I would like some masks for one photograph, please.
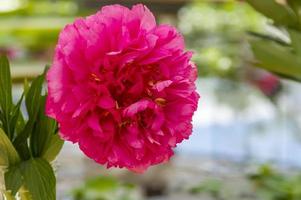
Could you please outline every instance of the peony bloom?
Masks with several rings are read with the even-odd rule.
[[[150,166],[166,161],[173,155],[173,148],[184,139],[188,139],[192,131],[192,116],[197,107],[199,96],[196,92],[195,81],[198,74],[195,66],[190,60],[193,53],[185,51],[183,38],[174,27],[167,25],[156,25],[155,19],[151,12],[143,5],[137,5],[130,9],[119,5],[105,6],[97,13],[86,18],[77,19],[74,23],[66,26],[60,35],[56,49],[53,64],[47,75],[48,86],[47,115],[57,120],[60,126],[61,138],[78,144],[80,148],[87,156],[108,167],[124,167],[134,171],[142,172]]]

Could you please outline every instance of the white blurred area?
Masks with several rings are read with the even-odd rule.
[[[283,167],[301,167],[301,162],[300,158],[301,152],[301,147],[299,134],[300,126],[300,106],[297,106],[301,99],[301,94],[296,91],[301,91],[301,86],[296,83],[288,81],[282,81],[287,89],[279,98],[276,105],[266,98],[257,90],[246,85],[239,86],[237,90],[221,94],[223,100],[227,99],[227,102],[219,101],[218,95],[215,88],[219,87],[221,80],[215,79],[202,79],[198,81],[198,90],[201,95],[198,109],[193,119],[194,128],[192,136],[188,141],[184,141],[177,149],[178,153],[193,156],[201,155],[215,159],[228,159],[232,161],[255,163],[262,163],[271,162]],[[240,106],[242,100],[248,104]],[[228,81],[222,81],[226,85]]]
[[[0,12],[8,12],[16,10],[21,7],[24,3],[24,0],[0,0]]]

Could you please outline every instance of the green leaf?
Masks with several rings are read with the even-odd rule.
[[[0,110],[0,128],[4,129],[3,128],[4,114],[3,113],[1,109]]]
[[[4,149],[0,148],[0,166],[8,166],[9,165],[9,161],[7,155],[6,156],[6,151]]]
[[[10,69],[9,62],[6,56],[1,56],[0,59],[0,107],[2,109],[3,117],[4,117],[3,124],[4,131],[7,133],[9,138],[11,138],[11,133],[9,129],[9,116],[13,102],[12,99],[12,85]]]
[[[34,158],[36,159],[31,159],[21,164],[21,171],[24,178],[24,184],[32,196],[33,200],[55,200],[56,198],[56,190],[55,192],[56,184],[56,179],[54,173],[54,172],[51,166],[46,160],[39,158]]]
[[[10,125],[10,129],[12,133],[14,133],[16,128],[17,128],[17,123],[19,122],[20,124],[19,120],[23,119],[23,116],[21,116],[22,114],[20,110],[21,104],[23,100],[24,94],[22,94],[21,98],[19,100],[13,110],[11,116]]]
[[[30,87],[27,79],[24,79],[23,88],[23,90],[25,95],[25,97],[28,92]]]
[[[251,31],[246,32],[251,36],[255,37],[255,38],[264,40],[268,41],[275,42],[283,46],[289,46],[289,44],[276,37],[265,34],[255,32]]]
[[[42,89],[43,85],[44,79],[45,74],[43,72],[43,74],[39,76],[34,80],[33,81],[26,95],[25,100],[27,111],[29,116],[29,120],[35,120],[38,113],[39,109],[40,102]]]
[[[261,40],[257,41],[252,41],[251,44],[253,52],[256,58],[259,62],[259,66],[265,69],[275,73],[282,74],[286,76],[291,77],[300,81],[301,79],[301,63],[297,60],[295,55],[294,54],[290,52],[290,48],[278,45],[278,44]]]
[[[10,168],[9,169],[5,174],[5,180],[6,190],[12,191],[11,192],[14,196],[18,191],[22,185],[23,183],[23,178],[19,166],[14,166]]]
[[[1,128],[0,131],[0,147],[2,154],[5,154],[7,158],[8,163],[6,163],[6,166],[15,165],[19,163],[20,162],[20,158],[16,150],[7,136]],[[5,162],[5,159],[4,160]]]
[[[16,130],[17,137],[24,129],[25,125],[25,121],[23,117],[21,110],[18,118],[18,119],[16,123],[15,132]]]
[[[299,0],[287,0],[288,5],[290,5],[290,7],[296,12],[294,13],[299,13],[299,11],[301,8],[301,1]]]
[[[61,150],[63,146],[64,142],[65,141],[61,139],[58,134],[54,134],[56,135],[53,135],[50,143],[45,147],[44,151],[41,156],[41,157],[45,159],[49,162],[52,162],[57,156]]]
[[[41,99],[39,112],[34,129],[31,136],[30,141],[31,148],[33,156],[35,157],[39,157],[42,153],[47,145],[51,142],[52,136],[53,134],[54,136],[56,129],[56,125],[57,127],[55,120],[54,120],[50,118],[45,115],[45,110],[46,98],[44,95]]]
[[[20,156],[22,159],[23,160],[28,160],[31,156],[31,154],[28,145],[28,137],[29,137],[34,125],[34,121],[28,121],[23,129],[20,133],[16,138],[13,143]]]
[[[290,35],[291,40],[291,44],[295,51],[297,55],[296,57],[297,57],[300,62],[301,62],[301,32],[297,32],[297,31],[289,29],[288,31]]]
[[[34,80],[33,81],[25,96],[25,102],[27,110],[29,117],[28,121],[25,126],[23,130],[17,137],[14,141],[14,145],[22,158],[23,159],[25,160],[30,158],[31,154],[31,153],[28,147],[28,140],[27,140],[30,136],[35,126],[37,116],[39,111],[42,96],[41,94],[45,75],[45,71],[43,74],[39,76]]]
[[[276,24],[285,25],[295,27],[298,23],[298,19],[294,12],[288,7],[284,5],[282,5],[278,3],[274,0],[246,0],[252,7],[267,17],[272,19]]]

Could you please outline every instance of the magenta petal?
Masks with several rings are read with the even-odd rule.
[[[131,117],[138,113],[139,112],[146,110],[147,108],[151,108],[150,109],[154,107],[155,105],[154,103],[149,101],[150,100],[141,100],[133,104],[126,108],[123,112],[123,116],[127,117]]]
[[[102,98],[101,96],[98,102],[98,106],[101,108],[105,109],[114,108],[116,105],[116,103],[111,97],[107,96],[103,96]]]

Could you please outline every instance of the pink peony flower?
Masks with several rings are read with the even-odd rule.
[[[77,19],[74,23],[66,26],[60,35],[56,50],[53,64],[47,75],[48,86],[47,115],[57,120],[60,126],[60,134],[63,139],[79,144],[80,149],[89,157],[101,164],[105,164],[109,167],[125,167],[133,171],[142,172],[150,166],[166,161],[173,155],[173,148],[184,139],[188,139],[192,131],[192,116],[197,107],[199,97],[194,82],[197,76],[197,69],[190,60],[193,53],[185,51],[183,38],[174,27],[167,25],[156,25],[155,19],[151,12],[143,5],[137,5],[130,9],[119,5],[105,6],[97,13],[86,18]]]

